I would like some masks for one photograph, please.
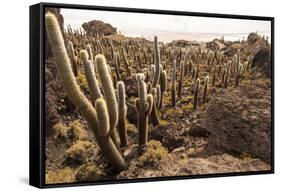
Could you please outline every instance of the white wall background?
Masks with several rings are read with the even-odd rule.
[[[28,185],[28,128],[29,121],[28,117],[29,82],[28,78],[29,74],[29,17],[28,9],[29,5],[40,2],[35,0],[19,1],[10,0],[1,2],[0,55],[0,162],[0,190],[11,190],[15,191],[20,190],[38,190]],[[56,0],[57,3],[69,3],[110,6],[129,7],[185,11],[256,15],[268,16],[272,16],[276,17],[275,44],[276,44],[275,59],[275,77],[276,100],[275,104],[276,110],[276,123],[275,127],[276,151],[276,173],[273,175],[265,175],[219,178],[200,179],[159,182],[125,184],[81,187],[58,189],[52,190],[68,190],[72,191],[89,190],[111,191],[122,190],[146,191],[151,190],[177,190],[181,189],[188,190],[226,190],[230,191],[245,190],[276,190],[280,187],[281,173],[280,159],[281,161],[280,151],[281,139],[280,134],[281,116],[279,107],[281,103],[280,99],[281,93],[281,75],[277,75],[281,72],[280,58],[279,49],[280,51],[281,17],[280,7],[277,0],[257,0],[253,1],[237,0],[230,1],[220,0],[214,0],[210,1],[198,0],[191,1],[183,0],[163,1],[142,0],[138,1],[122,0]]]

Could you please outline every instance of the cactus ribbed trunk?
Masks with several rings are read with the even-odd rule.
[[[126,122],[127,108],[126,103],[126,99],[125,86],[123,81],[119,81],[117,84],[118,102],[118,111],[119,115],[118,124],[117,126],[119,131],[120,142],[120,146],[123,147],[127,146],[127,137]]]
[[[142,74],[137,74],[137,80],[138,94],[138,98],[135,99],[135,106],[138,113],[137,127],[139,132],[139,138],[138,136],[139,146],[139,151],[142,151],[142,148],[146,146],[148,138],[148,117],[150,114],[152,110],[153,104],[153,97],[151,94],[147,95],[147,91],[145,81],[144,83]]]
[[[171,92],[171,96],[172,106],[175,107],[176,105],[176,60],[174,60],[173,64],[172,79]]]
[[[195,83],[195,87],[193,99],[193,110],[196,110],[198,106],[199,95],[200,83],[200,79],[198,78]]]
[[[116,128],[118,120],[118,109],[116,97],[114,88],[108,68],[105,58],[103,55],[98,55],[95,57],[95,61],[96,67],[100,81],[102,85],[107,106],[109,114],[110,124],[110,134],[113,140],[117,147],[119,147],[119,142],[116,130]]]
[[[152,87],[155,88],[156,88],[157,85],[159,81],[160,75],[160,54],[158,40],[157,36],[155,36],[154,39],[155,53],[154,58],[155,56],[155,71],[153,77]]]

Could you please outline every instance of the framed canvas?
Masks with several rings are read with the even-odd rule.
[[[274,172],[274,18],[270,17],[188,12],[127,8],[43,3],[30,6],[30,184],[41,188],[65,186],[87,185],[196,178],[266,174]]]

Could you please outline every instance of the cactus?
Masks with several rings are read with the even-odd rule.
[[[161,86],[158,84],[156,88],[157,104],[156,105],[158,109],[160,105],[160,103],[161,99],[160,101],[161,95]]]
[[[135,106],[137,110],[138,114],[138,118],[137,125],[139,133],[138,141],[139,143],[139,151],[141,152],[144,146],[145,147],[146,146],[148,138],[148,117],[150,114],[152,110],[153,104],[153,96],[150,94],[147,95],[147,92],[146,85],[142,78],[142,75],[138,74],[137,73],[136,79],[137,77],[138,96],[139,97],[135,99]]]
[[[151,116],[151,121],[153,126],[156,126],[160,124],[160,120],[158,115],[157,108],[158,101],[160,98],[158,96],[159,91],[160,93],[159,89],[160,91],[160,87],[158,84],[157,87],[159,88],[158,92],[156,88],[152,88],[151,93],[153,97],[153,104],[151,113],[150,118]]]
[[[235,86],[236,88],[239,84],[239,81],[241,74],[243,70],[243,66],[244,65],[240,64],[237,72],[235,78]]]
[[[195,83],[195,88],[193,98],[193,110],[196,110],[198,106],[198,104],[199,100],[198,102],[199,95],[200,83],[200,79],[198,78]]]
[[[114,59],[114,49],[112,40],[109,41],[111,54],[111,59]]]
[[[91,63],[94,63],[94,61],[92,49],[90,45],[87,45],[86,49],[88,53],[89,57],[91,61]]]
[[[125,49],[123,46],[122,51],[123,59],[125,63],[126,69],[129,76],[131,76],[130,64],[128,59],[127,56],[126,51],[125,53]]]
[[[114,53],[114,66],[117,79],[119,82],[121,79],[121,77],[119,69],[118,57],[119,57],[117,53]]]
[[[117,128],[118,126],[120,141],[120,146],[123,147],[127,146],[127,137],[126,122],[127,108],[126,103],[126,99],[125,86],[123,81],[118,81],[117,86],[118,104],[118,110],[119,116],[118,123]]]
[[[172,77],[172,81],[171,92],[171,96],[172,106],[175,107],[176,105],[176,60],[174,60],[173,64]]]
[[[73,72],[75,77],[77,77],[79,73],[79,70],[77,62],[77,56],[76,58],[74,51],[73,44],[70,40],[68,43],[67,50],[69,56],[70,54],[70,60],[72,64]]]
[[[207,97],[209,86],[209,76],[206,76],[205,79],[204,83],[203,96],[203,103],[204,105],[207,101]]]
[[[226,70],[224,82],[224,88],[227,88],[228,86],[228,80],[230,73],[229,75],[230,71],[230,68],[231,62],[228,62],[227,67],[226,65]]]
[[[114,142],[117,146],[119,145],[116,131],[116,127],[118,119],[118,109],[116,97],[114,88],[108,68],[105,58],[103,55],[100,54],[95,57],[95,64],[100,82],[102,86],[104,93],[104,95],[109,113],[110,125],[110,133],[112,138]]]
[[[216,66],[213,67],[213,71],[212,82],[212,86],[215,86],[216,79],[216,75],[218,68],[217,64]]]
[[[163,97],[166,87],[167,79],[167,75],[165,70],[164,69],[161,73],[160,78],[160,86],[161,92],[160,99],[159,108],[163,107],[162,106]]]
[[[183,77],[184,73],[184,62],[181,62],[180,65],[180,77],[178,83],[178,97],[181,98],[182,92]]]
[[[147,82],[147,93],[151,92],[152,86],[151,82]]]
[[[90,60],[88,60],[88,55],[87,51],[83,50],[81,50],[80,53],[81,60],[83,64],[86,77],[87,80],[90,93],[93,103],[95,103],[96,99],[101,98],[102,96],[102,95],[99,88],[95,73],[92,61]]]
[[[159,48],[158,39],[156,35],[154,38],[155,54],[155,71],[153,76],[152,87],[152,88],[156,88],[157,85],[159,81],[160,75],[160,52]]]
[[[99,124],[99,120],[97,114],[97,112],[90,102],[81,91],[75,79],[75,77],[72,71],[69,57],[68,57],[63,38],[58,22],[56,18],[53,14],[48,12],[45,16],[45,22],[47,35],[55,58],[55,63],[57,67],[62,83],[67,94],[69,98],[72,102],[81,112],[87,121],[89,125],[93,131],[95,135],[97,142],[101,149],[107,157],[112,165],[117,171],[121,171],[127,168],[127,164],[121,154],[112,140],[110,136],[102,134],[99,128],[104,127],[105,124]]]
[[[226,73],[226,69],[224,66],[221,79],[221,87],[223,87],[225,80]]]
[[[109,134],[110,128],[108,112],[106,105],[106,103],[103,98],[98,98],[95,102],[95,108],[97,112],[97,117],[99,126],[98,128],[98,132],[101,137],[105,137]]]
[[[97,44],[98,48],[100,54],[104,54],[103,48],[101,44],[100,40],[97,40]]]

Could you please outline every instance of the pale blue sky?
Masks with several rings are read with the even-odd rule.
[[[242,35],[247,37],[248,33],[258,31],[259,33],[270,37],[271,29],[269,21],[248,20],[236,19],[211,18],[205,17],[182,16],[170,15],[147,14],[141,13],[131,13],[107,11],[84,10],[76,9],[61,9],[61,12],[64,17],[65,26],[70,24],[74,28],[79,28],[85,22],[92,20],[100,20],[104,22],[109,23],[128,36],[142,36],[152,41],[153,36],[157,35],[160,41],[165,41],[165,42],[177,39],[208,41],[216,37],[220,37],[223,33],[225,35],[225,39],[234,40],[242,39]]]

